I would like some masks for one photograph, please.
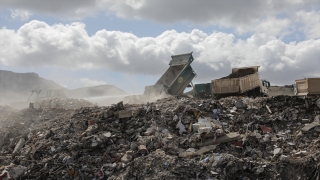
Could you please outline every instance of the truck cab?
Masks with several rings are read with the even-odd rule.
[[[265,94],[263,95],[268,95],[268,91],[270,86],[270,82],[266,80],[262,79],[261,78],[261,83],[260,87],[261,93]]]

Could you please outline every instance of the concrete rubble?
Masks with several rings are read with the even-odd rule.
[[[18,111],[6,106],[0,106],[0,180],[13,179],[76,179],[91,180],[106,179],[110,180],[159,179],[224,180],[277,179],[320,179],[319,163],[320,131],[319,121],[320,109],[316,98],[310,97],[306,99],[294,96],[280,96],[251,99],[247,97],[231,97],[219,99],[195,99],[183,96],[178,96],[160,99],[153,103],[137,104],[126,104],[122,102],[106,107],[100,107],[84,101],[72,101],[74,109],[70,107],[71,100],[46,100],[41,107],[29,108]]]

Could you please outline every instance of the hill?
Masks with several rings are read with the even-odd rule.
[[[47,95],[45,90],[51,88],[65,88],[51,80],[48,80],[41,77],[37,74],[33,72],[23,73],[16,73],[11,71],[1,70],[0,71],[0,104],[3,104],[7,102],[24,101],[26,101],[29,96],[31,95],[31,91],[34,90],[42,90],[39,96],[43,96]]]
[[[100,86],[87,87],[75,89],[67,91],[67,96],[73,98],[88,98],[92,97],[109,96],[125,95],[129,94],[115,86],[111,85],[98,85]]]
[[[91,87],[87,87],[75,89],[71,90],[67,89],[51,80],[44,79],[37,74],[33,72],[23,73],[18,73],[4,70],[0,70],[0,105],[9,104],[15,102],[26,102],[30,96],[32,90],[42,90],[38,97],[46,97],[46,89],[64,89],[68,98],[91,98],[103,96],[118,96],[127,95],[126,92],[112,85],[103,85]],[[31,97],[35,97],[35,93],[34,95]]]

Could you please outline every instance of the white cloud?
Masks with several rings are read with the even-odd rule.
[[[270,35],[257,33],[246,39],[237,39],[235,35],[226,33],[216,32],[208,34],[196,29],[189,33],[179,33],[173,30],[164,32],[160,35],[156,37],[145,37],[139,38],[133,34],[116,31],[101,30],[92,36],[88,36],[83,23],[74,23],[65,25],[61,24],[56,24],[51,26],[43,22],[37,21],[30,21],[16,31],[4,28],[0,30],[0,63],[9,66],[19,66],[30,67],[53,66],[61,67],[71,69],[95,69],[102,68],[125,73],[146,74],[160,76],[168,67],[168,63],[172,54],[186,53],[193,51],[195,59],[193,66],[200,78],[207,78],[207,80],[220,77],[229,74],[231,67],[261,65],[261,73],[268,78],[281,82],[291,81],[295,78],[301,78],[302,76],[315,75],[320,70],[320,39],[308,40],[297,43],[298,42],[285,43],[280,39]]]
[[[248,0],[231,0],[227,1],[213,0],[209,1],[205,0],[196,0],[198,1],[190,0],[179,1],[165,0],[157,1],[135,0],[106,0],[101,5],[110,8],[118,17],[127,18],[142,18],[154,20],[162,22],[173,22],[183,20],[199,23],[208,23],[231,24],[248,24],[253,20],[257,19],[286,10],[293,10],[302,6],[308,3],[316,3],[316,0],[312,1],[298,0],[297,1],[287,0],[280,1],[276,0],[254,1]]]
[[[24,9],[32,12],[39,13],[49,14],[53,15],[57,17],[72,18],[81,18],[90,15],[94,14],[95,11],[99,9],[99,5],[103,2],[99,0],[67,0],[69,1],[61,0],[40,0],[42,1],[36,0],[27,0],[29,1],[21,0],[1,0],[0,2],[0,6],[5,7],[12,9]]]
[[[31,15],[33,14],[26,10],[16,9],[15,9],[16,10],[11,10],[11,17],[14,19],[18,19],[22,21],[25,21],[29,19],[31,17],[29,16],[33,16]]]
[[[285,34],[287,31],[291,23],[289,19],[287,18],[279,19],[281,18],[270,17],[266,17],[268,18],[256,20],[250,24],[245,26],[241,26],[235,27],[236,31],[241,34],[249,32],[258,33],[267,33],[268,35],[275,36],[281,36],[281,34]]]
[[[316,38],[320,38],[320,11],[312,11],[308,12],[304,11],[298,11],[294,17],[297,24],[297,26],[296,28],[301,30],[308,39]],[[320,6],[320,3],[319,4]]]
[[[82,87],[89,87],[101,85],[106,85],[107,83],[103,81],[93,80],[86,78],[81,78],[83,79],[74,80],[74,82],[77,86]]]
[[[294,26],[293,22],[299,24],[295,19],[299,19],[304,22],[308,22],[303,31],[308,38],[319,38],[319,24],[320,8],[319,0],[265,0],[261,1],[243,0],[230,0],[226,1],[216,0],[186,0],[182,1],[162,0],[89,0],[54,0],[56,1],[48,0],[27,0],[1,0],[0,6],[16,9],[23,9],[25,10],[13,11],[13,17],[25,20],[31,15],[25,14],[27,12],[48,14],[65,19],[80,19],[89,16],[93,16],[103,12],[109,15],[115,15],[118,17],[126,19],[144,19],[166,23],[171,23],[184,21],[194,23],[192,24],[215,25],[231,28],[236,32],[241,34],[246,33],[267,33],[273,36],[283,36],[290,32],[288,28]],[[298,11],[303,12],[295,16],[291,15]],[[310,9],[310,13],[305,11]]]

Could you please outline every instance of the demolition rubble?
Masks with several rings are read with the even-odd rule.
[[[265,98],[229,97],[218,100],[212,99],[202,100],[185,97],[171,97],[158,100],[154,103],[138,104],[125,104],[121,102],[107,107],[100,107],[92,105],[79,108],[63,108],[63,106],[46,106],[46,108],[29,108],[17,111],[9,107],[0,107],[0,180],[13,179],[76,179],[91,180],[106,179],[113,180],[156,179],[231,180],[240,179],[244,180],[257,179],[319,179],[320,139],[320,100],[311,97],[305,98],[293,96],[277,96]]]

